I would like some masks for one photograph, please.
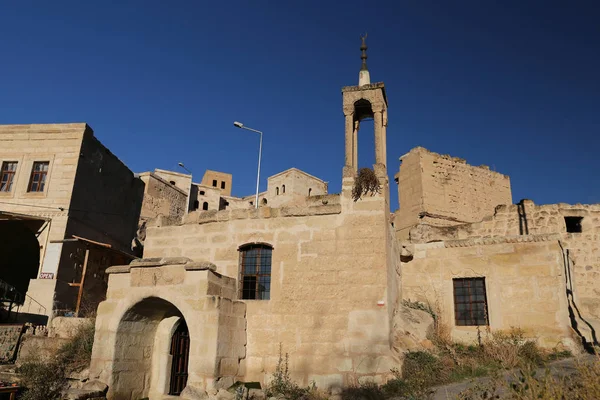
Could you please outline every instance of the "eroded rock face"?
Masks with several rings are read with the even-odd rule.
[[[202,389],[200,389],[189,385],[184,388],[185,389],[181,392],[180,396],[182,399],[189,400],[203,400],[208,399],[209,396],[208,396],[207,392]]]
[[[402,305],[398,309],[393,319],[393,337],[392,347],[396,353],[403,353],[407,351],[421,350],[428,347],[429,343],[427,336],[433,327],[433,317],[428,313],[424,311],[415,309]]]

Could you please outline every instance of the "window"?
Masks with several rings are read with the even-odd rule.
[[[282,194],[286,193],[285,192],[285,185],[282,185]]]
[[[240,281],[241,285],[240,290],[240,299],[270,300],[271,265],[272,255],[272,247],[267,244],[251,244],[240,247]]]
[[[29,184],[27,192],[43,192],[44,190],[49,166],[49,162],[34,162],[32,170]]]
[[[205,195],[205,191],[200,191],[199,194],[201,195]]]
[[[262,204],[265,205],[267,205],[268,202],[266,198],[263,198],[262,200]]]
[[[204,202],[203,205],[202,209],[204,210],[208,210],[209,207],[208,202]]]
[[[309,188],[308,191],[308,196],[311,196],[312,188]]]
[[[279,187],[276,187],[276,195],[279,195]]]
[[[580,233],[582,232],[582,228],[581,224],[583,217],[564,217],[567,232],[570,233]]]
[[[171,185],[176,185],[176,182],[172,180],[170,182]]]
[[[13,183],[17,165],[18,163],[15,161],[7,161],[2,163],[2,168],[0,174],[0,192],[10,192],[12,188]]]
[[[221,181],[221,189],[225,189],[226,185],[227,184],[223,181]]]
[[[215,187],[217,187],[217,180],[213,180],[212,182],[212,186]]]
[[[193,210],[197,210],[199,207],[199,201],[197,200],[195,200],[193,204]]]
[[[485,278],[464,278],[460,279],[453,279],[454,292],[455,322],[457,326],[471,326],[488,325],[488,315],[486,293],[485,282]]]

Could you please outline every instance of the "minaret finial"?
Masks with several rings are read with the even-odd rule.
[[[365,35],[361,37],[362,43],[360,49],[362,52],[361,56],[362,62],[361,70],[368,70],[366,61],[367,59],[367,55],[366,50],[367,52],[367,47],[366,43],[367,33],[365,33]]]
[[[359,74],[359,86],[363,86],[369,84],[370,84],[370,75],[367,66],[367,55],[366,50],[367,52],[367,47],[366,43],[367,33],[366,33],[361,37],[362,43],[360,49],[363,52],[361,53],[362,65]]]

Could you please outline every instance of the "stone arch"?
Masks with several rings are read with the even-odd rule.
[[[0,221],[0,243],[2,243],[2,254],[0,258],[0,279],[14,287],[23,297],[27,291],[29,285],[29,281],[36,278],[38,273],[40,262],[40,246],[37,238],[33,230],[21,221],[12,221]]]
[[[160,297],[151,296],[142,299],[131,306],[120,316],[116,329],[116,339],[114,345],[114,363],[119,368],[113,368],[109,391],[113,399],[134,399],[148,397],[152,398],[168,395],[170,372],[171,368],[169,350],[169,344],[173,333],[179,324],[186,320],[181,310],[173,303]]]

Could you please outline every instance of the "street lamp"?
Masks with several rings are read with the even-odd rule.
[[[260,136],[259,152],[258,163],[258,167],[256,187],[255,206],[255,208],[258,208],[259,183],[260,175],[261,158],[262,152],[262,138],[263,132],[244,126],[242,123],[235,121],[234,126],[241,129],[245,129],[259,134]]]
[[[193,173],[189,170],[189,168],[188,170],[182,162],[179,162],[178,165],[185,170],[191,174]]]

